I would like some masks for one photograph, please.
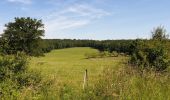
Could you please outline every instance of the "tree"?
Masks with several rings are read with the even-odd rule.
[[[3,52],[9,54],[16,54],[18,52],[24,52],[29,55],[37,56],[42,55],[42,51],[40,42],[42,41],[41,37],[44,36],[44,25],[41,20],[33,19],[29,17],[26,18],[24,17],[19,18],[17,17],[14,22],[10,22],[4,26],[7,28],[5,29],[3,34],[2,35],[1,45],[3,49]]]
[[[168,34],[166,33],[166,29],[163,28],[165,27],[160,26],[156,28],[152,31],[152,39],[155,40],[164,40],[168,39]]]
[[[131,55],[130,63],[133,65],[137,66],[139,68],[153,69],[157,71],[162,71],[166,70],[169,66],[170,65],[170,61],[168,57],[168,53],[167,44],[166,40],[168,39],[167,37],[166,30],[162,27],[157,27],[152,33],[152,39],[150,40],[137,40],[132,43],[130,47],[131,47],[130,53]]]

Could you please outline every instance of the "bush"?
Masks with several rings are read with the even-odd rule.
[[[166,70],[169,65],[170,65],[168,57],[168,51],[162,42],[157,41],[153,40],[149,41],[137,40],[136,43],[132,44],[135,45],[132,47],[134,47],[132,52],[133,52],[131,56],[130,62],[132,63],[130,64],[137,66],[142,69],[145,68],[149,69],[153,69],[157,71],[162,71]]]
[[[97,58],[98,56],[98,54],[96,53],[86,53],[85,56],[87,59],[93,58]]]
[[[12,79],[10,79],[0,82],[0,98],[3,100],[9,99],[14,100],[12,99],[16,100],[19,95],[20,92],[18,88],[19,88],[19,87],[16,82],[11,80]]]
[[[118,57],[119,54],[115,51],[114,50],[111,54],[111,56],[116,57]]]
[[[0,59],[0,81],[2,81],[10,78],[10,79],[17,75],[27,71],[28,69],[27,62],[27,58],[24,54],[20,53],[19,53],[15,56],[5,56],[1,58]]]
[[[97,58],[110,57],[118,57],[118,53],[115,51],[111,52],[111,53],[107,51],[102,51],[104,52],[92,53],[86,53],[85,56],[87,59],[92,58]]]
[[[18,96],[22,94],[22,89],[30,87],[33,89],[36,89],[39,85],[41,83],[41,79],[42,79],[40,74],[34,71],[30,71],[28,68],[28,58],[25,54],[21,53],[16,54],[18,55],[10,56],[4,56],[1,58],[0,59],[0,98],[5,99],[16,99],[20,97]]]
[[[17,81],[19,86],[22,87],[26,87],[33,86],[31,87],[38,86],[42,79],[41,75],[40,74],[40,73],[33,71],[27,71],[29,72],[22,73],[16,76],[16,81]]]
[[[163,48],[158,48],[160,47],[156,48],[152,48],[148,50],[148,53],[147,58],[150,64],[150,66],[152,66],[158,71],[162,71],[166,69],[170,64],[168,58],[167,51]]]

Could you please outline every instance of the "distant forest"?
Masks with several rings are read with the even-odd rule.
[[[43,42],[44,42],[43,45],[44,43],[43,50],[45,52],[49,52],[54,49],[70,48],[71,47],[91,47],[97,49],[102,52],[103,51],[110,51],[108,52],[116,51],[120,53],[121,52],[126,53],[130,53],[130,45],[136,40],[101,40],[103,41],[97,40],[84,40],[68,39],[44,39]]]

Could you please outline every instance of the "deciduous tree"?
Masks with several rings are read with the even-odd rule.
[[[4,26],[7,28],[5,29],[3,34],[2,35],[2,43],[3,52],[9,54],[16,54],[18,52],[24,52],[29,55],[33,55],[35,56],[42,55],[41,45],[40,44],[42,36],[44,36],[44,25],[41,20],[33,19],[29,17],[26,18],[24,17],[19,18],[17,17],[14,22],[10,22]]]

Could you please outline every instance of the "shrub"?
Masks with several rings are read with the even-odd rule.
[[[106,52],[100,52],[98,55],[98,57],[102,58],[107,56]]]
[[[142,68],[153,69],[157,71],[162,71],[166,70],[166,68],[170,65],[168,57],[168,51],[162,42],[155,40],[146,41],[142,40],[138,40],[134,42],[137,42],[132,45],[134,45],[132,49],[132,53],[130,61],[132,65],[139,66],[137,67],[144,69]]]
[[[24,54],[20,53],[19,53],[15,56],[5,56],[1,58],[0,59],[0,81],[2,81],[6,79],[11,78],[17,75],[27,71],[28,68],[27,63],[27,58]]]
[[[85,56],[87,59],[93,58],[97,58],[98,56],[98,54],[96,53],[86,53]]]
[[[111,51],[111,56],[116,57],[118,57],[119,54],[115,51],[113,51],[112,53]]]
[[[148,50],[148,53],[147,58],[149,62],[150,66],[152,66],[158,71],[162,71],[166,69],[169,65],[169,62],[167,52],[164,48],[158,47],[156,48],[152,48]]]
[[[102,51],[104,52],[92,53],[86,53],[85,56],[87,59],[92,58],[97,58],[110,57],[118,57],[119,54],[115,51],[111,52],[111,53],[107,51]]]
[[[28,58],[25,54],[21,53],[16,54],[18,55],[2,56],[4,57],[0,58],[0,98],[5,99],[16,99],[20,97],[18,96],[22,94],[22,89],[30,87],[33,89],[35,89],[40,85],[41,79],[42,79],[40,74],[34,71],[30,71],[28,68]]]
[[[19,86],[22,87],[28,87],[30,86],[35,87],[33,86],[38,86],[42,79],[42,78],[39,72],[31,71],[27,71],[29,72],[22,73],[16,76],[16,81],[17,81]]]

